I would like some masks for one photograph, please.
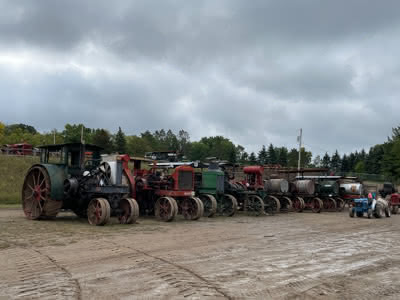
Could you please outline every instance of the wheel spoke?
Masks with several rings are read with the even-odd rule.
[[[33,198],[32,201],[30,211],[32,214],[33,207],[35,203],[35,201]]]
[[[38,173],[36,184],[37,183],[38,184],[40,182],[41,172]]]
[[[42,210],[42,206],[40,202],[40,200],[38,201],[37,202],[40,209],[41,212]]]
[[[42,178],[44,179],[40,182],[39,186],[40,188],[45,181],[45,178]]]
[[[32,172],[32,175],[31,176],[33,181],[33,185],[36,186],[36,178],[34,173],[36,172]]]

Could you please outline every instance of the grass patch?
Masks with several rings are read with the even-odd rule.
[[[7,205],[17,204],[21,203],[21,191],[25,175],[29,168],[34,164],[39,162],[39,157],[10,156],[0,155],[0,206]]]

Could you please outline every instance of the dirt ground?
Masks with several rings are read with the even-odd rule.
[[[93,227],[69,213],[63,213],[54,221],[27,221],[20,210],[2,209],[0,215],[0,299],[19,298],[58,299],[62,298],[77,299],[142,299],[179,298],[242,299],[246,298],[267,299],[400,299],[400,215],[381,219],[349,218],[347,211],[340,213],[294,213],[260,217],[252,217],[241,215],[230,218],[220,217],[191,222],[180,219],[172,223],[163,223],[150,219],[141,219],[140,224],[130,225],[113,224],[102,227]]]

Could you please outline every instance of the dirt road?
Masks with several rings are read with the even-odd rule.
[[[197,222],[178,221],[171,223],[162,223],[149,219],[140,220],[140,224],[125,226],[117,224],[103,227],[91,227],[83,220],[79,220],[71,214],[63,213],[55,221],[25,221],[20,210],[0,210],[0,299],[17,298],[71,298],[81,299],[184,298],[241,299],[248,298],[271,299],[400,299],[400,215],[382,219],[349,219],[347,212],[314,214],[310,213],[295,213],[261,217],[236,216],[232,218],[203,219]]]

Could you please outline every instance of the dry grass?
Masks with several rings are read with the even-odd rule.
[[[30,168],[32,164],[40,162],[38,157],[8,156],[0,155],[0,205],[16,204],[20,202],[21,192],[22,186],[26,172]]]

